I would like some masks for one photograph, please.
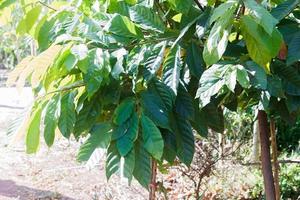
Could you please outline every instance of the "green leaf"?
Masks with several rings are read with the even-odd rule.
[[[163,138],[164,142],[164,146],[163,159],[167,161],[171,164],[173,164],[175,159],[176,159],[177,153],[176,139],[175,135],[171,132],[165,129],[164,129],[162,133]]]
[[[74,102],[75,94],[77,92],[69,92],[71,93],[67,93],[61,97],[61,111],[60,116],[58,122],[58,127],[60,131],[64,137],[69,138],[73,130],[76,119],[76,114]]]
[[[255,1],[251,0],[246,0],[244,1],[245,7],[249,9],[249,13],[253,18],[256,23],[260,25],[264,29],[266,33],[270,35],[270,36],[273,35],[273,31],[275,27],[278,22],[278,20],[273,17],[268,11]]]
[[[149,72],[149,76],[147,73],[145,78],[149,81],[150,80],[154,77],[161,67],[162,63],[163,63],[166,47],[167,43],[164,41],[157,44],[153,45],[152,45],[146,48],[143,57],[144,55],[144,63],[142,63],[148,71]]]
[[[178,94],[175,103],[175,109],[178,115],[185,119],[192,119],[194,118],[194,114],[193,99],[190,95],[187,90],[183,84],[180,84],[178,90]]]
[[[267,88],[267,76],[265,70],[262,68],[257,64],[251,61],[247,61],[249,62],[246,62],[246,67],[249,72],[250,76],[251,74],[250,79],[251,85],[255,87],[256,88],[264,90]]]
[[[97,148],[101,148],[106,149],[108,146],[110,142],[111,138],[111,133],[110,135],[111,129],[111,125],[108,123],[100,123],[102,124],[97,124],[92,128],[90,132],[90,136],[80,147],[79,152],[77,156],[77,160],[81,162],[88,161],[93,153]]]
[[[291,65],[292,64],[300,59],[300,31],[296,33],[295,33],[291,41],[289,42],[288,47],[287,63],[287,65]]]
[[[162,156],[163,152],[164,144],[162,136],[159,130],[153,122],[148,117],[143,114],[142,113],[141,119],[142,131],[144,147],[155,159],[160,160]]]
[[[176,95],[177,93],[177,89],[179,82],[180,76],[180,72],[182,67],[181,58],[181,49],[179,46],[175,46],[175,47],[171,49],[167,56],[163,65],[163,81],[167,86],[173,90]]]
[[[141,93],[141,101],[144,112],[156,125],[161,127],[163,128],[170,129],[169,123],[168,112],[166,107],[163,101],[158,94],[155,93],[148,90]]]
[[[201,111],[202,112],[205,114],[206,118],[209,118],[209,120],[206,120],[207,125],[212,129],[217,132],[222,133],[224,132],[224,119],[223,110],[220,108],[216,106],[214,102],[212,102],[204,107]]]
[[[225,81],[223,78],[223,76],[225,72],[228,67],[228,65],[220,64],[216,64],[212,66],[209,69],[205,70],[200,79],[199,83],[199,87],[197,91],[196,98],[199,98],[200,102],[199,106],[202,107],[206,106],[210,101],[212,96],[216,95],[218,93],[225,83]]]
[[[285,96],[284,91],[282,85],[281,79],[277,76],[268,76],[268,85],[267,89],[271,96],[282,98],[286,97]]]
[[[172,119],[172,127],[173,127],[176,138],[177,151],[177,155],[180,160],[181,161],[188,166],[190,165],[193,159],[195,149],[194,138],[192,128],[190,124],[187,120],[175,115]]]
[[[250,85],[250,80],[247,72],[245,68],[241,65],[235,65],[237,72],[237,80],[242,87],[244,88],[248,88]]]
[[[88,53],[88,57],[83,60],[78,62],[78,66],[83,73],[83,78],[87,88],[88,93],[88,97],[90,97],[94,95],[98,90],[104,81],[105,82],[109,75],[111,68],[109,64],[109,54],[101,49],[97,48],[92,50]]]
[[[297,87],[300,87],[300,76],[298,71],[295,67],[291,66],[286,66],[283,62],[279,61],[275,61],[277,62],[272,63],[272,68],[273,68],[275,73],[279,76],[283,78]]]
[[[45,104],[46,103],[39,103],[32,113],[29,121],[27,129],[26,142],[26,152],[29,154],[36,153],[38,149],[40,141],[40,128],[41,116],[43,108]]]
[[[188,13],[190,9],[192,6],[193,1],[191,0],[184,0],[186,1],[178,0],[167,0],[173,8],[175,10],[181,13]]]
[[[285,17],[296,8],[299,4],[300,3],[299,0],[287,0],[280,4],[276,7],[271,10],[271,14],[279,21],[283,19]]]
[[[121,158],[120,154],[119,154],[117,149],[115,143],[111,143],[108,148],[107,151],[106,164],[105,168],[107,180],[109,180],[111,176],[119,171],[121,167]]]
[[[200,18],[198,20],[196,24],[196,32],[198,39],[202,39],[202,38],[207,30],[209,26],[209,20],[212,10],[210,8],[206,8],[204,12],[202,13]]]
[[[45,111],[43,114],[44,122],[44,135],[45,141],[49,148],[50,147],[53,145],[53,144],[55,136],[55,130],[57,126],[58,119],[60,114],[61,105],[60,104],[60,95],[55,95],[55,96],[51,98],[46,106]]]
[[[83,103],[82,108],[76,116],[76,121],[74,127],[74,135],[77,139],[82,133],[86,132],[90,131],[90,130],[95,123],[98,117],[100,116],[102,107],[101,100],[98,96],[95,96],[91,99],[85,99]]]
[[[189,69],[192,75],[198,78],[200,78],[200,77],[205,69],[204,61],[203,60],[202,55],[202,51],[195,43],[191,43],[187,50],[186,62]]]
[[[128,123],[129,123],[129,127],[128,128],[124,130],[124,134],[120,137],[117,140],[117,148],[121,156],[125,156],[132,150],[134,143],[137,138],[138,134],[138,127],[139,121],[138,116],[136,112],[134,112],[131,118]]]
[[[136,38],[143,38],[143,35],[141,31],[134,23],[130,21],[128,17],[115,14],[113,17],[105,27],[104,29],[110,32],[120,36]]]
[[[131,181],[133,176],[133,172],[135,167],[135,158],[136,160],[135,153],[135,149],[132,149],[124,158],[124,163],[122,167],[123,169],[123,176],[127,178],[130,184]]]
[[[207,137],[208,133],[208,129],[206,121],[207,120],[206,113],[200,110],[198,104],[196,100],[195,99],[193,103],[194,105],[194,110],[195,112],[194,119],[191,120],[191,124],[194,130],[196,130],[198,134],[202,136],[203,137]],[[209,118],[208,120],[210,120]]]
[[[236,7],[237,1],[233,1],[235,0],[231,1],[226,1],[226,2],[221,4],[215,9],[214,9],[212,14],[209,20],[210,24],[211,24],[224,17],[233,11],[231,11],[231,10]]]
[[[2,2],[1,0],[0,6],[0,10],[5,8],[15,3],[17,0],[3,0]]]
[[[234,12],[236,9],[236,2],[227,2],[221,5],[220,4],[220,8],[224,7],[228,7],[228,9],[224,10],[219,10],[219,6],[214,12],[213,15],[210,19],[211,23],[215,21],[216,21],[213,26],[211,30],[207,40],[204,47],[203,54],[203,58],[206,64],[209,65],[215,64],[216,62],[220,60],[226,49],[228,41],[229,33],[230,35],[233,20],[234,16]],[[222,16],[221,18],[221,14],[225,14]]]
[[[25,17],[20,21],[16,29],[16,31],[18,34],[22,34],[29,33],[36,22],[37,21],[42,9],[42,7],[40,6],[36,6],[26,13]]]
[[[109,13],[117,13],[121,15],[129,17],[129,7],[126,1],[114,0],[110,0],[108,8]]]
[[[134,169],[133,174],[136,179],[144,188],[148,189],[151,179],[151,159],[149,154],[146,150],[143,145],[143,142],[140,140],[139,139],[137,143],[135,146],[135,165]]]
[[[134,5],[136,6],[131,7],[129,12],[130,14],[130,19],[135,22],[137,23],[143,28],[147,30],[152,30],[160,32],[164,32],[165,28],[164,24],[158,15],[153,12],[153,10],[144,6],[138,5]]]
[[[259,24],[258,24],[249,16],[243,16],[241,19],[241,30],[246,43],[249,54],[253,61],[264,67],[271,61],[271,59],[277,55],[280,49],[282,42],[282,37],[280,33],[277,29],[273,29],[273,31],[270,36]]]
[[[173,91],[162,82],[156,78],[155,77],[149,85],[149,91],[150,91],[155,94],[158,95],[164,104],[167,110],[168,111],[172,111],[173,106],[175,101],[175,95]]]
[[[124,100],[123,100],[121,104],[117,107],[114,113],[113,120],[114,123],[118,125],[120,125],[127,121],[130,117],[134,110],[135,106],[135,102],[133,98],[129,98]]]

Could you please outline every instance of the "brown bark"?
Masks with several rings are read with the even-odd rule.
[[[275,195],[274,179],[273,178],[271,160],[270,151],[269,130],[267,115],[265,111],[259,110],[258,113],[258,119],[260,136],[261,148],[261,154],[262,170],[264,181],[264,185],[266,197],[267,200],[276,200]]]
[[[277,146],[275,130],[275,122],[273,118],[271,118],[270,120],[270,124],[271,142],[272,150],[273,168],[274,180],[276,196],[276,200],[280,200],[280,193],[279,176],[279,165],[277,157]]]
[[[156,196],[156,184],[157,168],[157,163],[153,158],[152,161],[152,168],[151,181],[150,185],[149,200],[155,200]]]

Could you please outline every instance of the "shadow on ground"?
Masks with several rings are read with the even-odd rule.
[[[24,186],[20,185],[17,185],[14,181],[8,180],[0,180],[0,200],[2,198],[1,197],[16,198],[20,200],[36,199],[41,200],[49,200],[53,199],[64,200],[74,200],[74,199],[60,194],[55,192],[45,190],[41,190]]]

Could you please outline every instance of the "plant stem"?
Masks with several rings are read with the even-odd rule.
[[[156,160],[152,158],[152,169],[151,178],[150,187],[149,200],[155,200],[156,187],[156,183],[157,169],[157,164]]]
[[[274,179],[273,178],[271,160],[270,152],[269,131],[267,116],[266,112],[262,110],[258,110],[258,119],[260,134],[261,150],[261,154],[262,170],[264,181],[264,185],[266,197],[267,200],[276,200],[275,195]]]
[[[275,122],[274,118],[271,118],[270,121],[270,128],[271,138],[272,154],[273,164],[274,180],[276,196],[276,200],[280,200],[280,193],[279,176],[279,165],[277,157],[277,146],[275,130]]]

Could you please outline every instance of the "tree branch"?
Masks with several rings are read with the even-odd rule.
[[[38,1],[39,3],[48,8],[54,11],[57,11],[57,9],[56,9],[41,1]]]
[[[194,1],[197,5],[201,11],[204,11],[204,9],[198,0],[194,0]]]

